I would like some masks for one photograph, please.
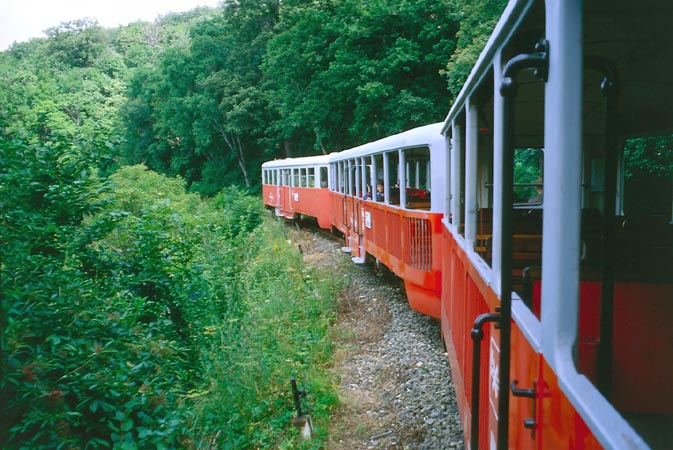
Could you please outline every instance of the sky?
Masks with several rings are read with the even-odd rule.
[[[0,51],[6,50],[15,42],[23,42],[35,37],[46,37],[43,31],[60,23],[89,17],[97,19],[98,23],[103,27],[112,28],[138,20],[153,21],[157,16],[172,12],[181,12],[190,10],[200,6],[216,6],[223,0],[0,0]]]

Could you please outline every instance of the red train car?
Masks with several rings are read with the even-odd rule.
[[[330,155],[330,193],[333,225],[345,236],[344,250],[352,254],[354,262],[363,263],[368,255],[378,264],[383,264],[404,280],[407,296],[412,309],[439,318],[440,310],[441,259],[440,246],[443,199],[440,193],[444,192],[446,141],[440,132],[442,123],[417,128],[351,149]]]
[[[317,156],[285,159],[266,162],[262,165],[262,192],[264,204],[268,207],[274,209],[276,215],[290,219],[299,219],[302,215],[315,218],[320,228],[331,229],[331,216],[328,187],[328,155]]]
[[[264,164],[264,202],[285,218],[308,213],[345,236],[344,248],[359,264],[369,258],[390,268],[404,280],[411,307],[440,319],[469,449],[673,449],[673,327],[668,323],[673,315],[673,190],[668,156],[673,152],[673,5],[653,0],[630,2],[623,0],[511,0],[443,124],[419,128],[320,159],[329,188],[301,191],[300,158]],[[325,207],[318,212],[292,198],[296,192]],[[644,164],[637,159],[640,154],[652,159]]]
[[[673,32],[673,5],[660,2],[526,0],[510,2],[446,119],[443,133],[451,140],[450,181],[444,198],[451,199],[443,219],[442,303],[441,320],[469,448],[556,449],[566,448],[673,449],[673,328],[667,322],[673,315],[673,238],[670,177],[639,175],[641,184],[662,183],[653,201],[643,197],[643,187],[628,183],[627,175],[640,167],[624,151],[673,145]]]

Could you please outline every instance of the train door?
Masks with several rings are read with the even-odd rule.
[[[347,232],[347,222],[346,177],[347,171],[345,161],[341,160],[332,164],[334,175],[333,181],[334,185],[332,199],[332,221],[336,229],[345,236]]]
[[[273,189],[275,190],[274,205],[278,208],[281,204],[282,186],[281,179],[281,170],[279,169],[272,170]]]
[[[282,169],[281,174],[281,184],[280,207],[281,211],[289,211],[291,207],[291,195],[290,191],[291,181],[291,169]]]
[[[354,262],[360,263],[364,262],[362,231],[361,227],[362,205],[361,166],[361,159],[360,158],[350,159],[345,162],[347,174],[346,175],[346,195],[344,198],[344,216],[346,227],[346,246],[344,250],[351,253]]]

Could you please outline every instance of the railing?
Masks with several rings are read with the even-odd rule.
[[[404,217],[404,236],[405,248],[404,263],[412,267],[421,270],[430,270],[432,263],[432,248],[431,229],[429,220],[422,218]]]

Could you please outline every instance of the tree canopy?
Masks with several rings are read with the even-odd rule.
[[[441,119],[453,101],[450,86],[460,86],[490,24],[499,13],[505,0],[484,2],[405,0],[362,2],[358,0],[244,0],[225,3],[218,9],[201,8],[187,13],[165,15],[153,23],[139,22],[108,30],[89,18],[66,22],[46,30],[47,38],[20,43],[0,55],[0,76],[5,88],[0,88],[0,108],[12,117],[15,129],[35,129],[44,137],[56,132],[89,139],[99,151],[97,165],[106,171],[123,164],[142,164],[163,174],[183,176],[190,188],[208,196],[231,184],[251,188],[259,185],[258,166],[266,159],[331,152]]]

